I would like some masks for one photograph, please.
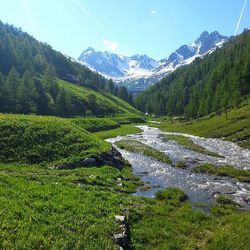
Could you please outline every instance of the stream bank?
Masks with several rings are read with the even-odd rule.
[[[124,136],[120,136],[113,138],[107,140],[113,144],[117,141],[124,139],[137,140],[158,150],[166,154],[174,162],[183,161],[189,166],[185,169],[176,168],[168,164],[163,163],[151,158],[138,153],[130,152],[117,148],[124,158],[129,161],[133,168],[134,174],[142,179],[145,183],[151,187],[150,189],[138,189],[135,195],[139,195],[149,197],[153,197],[156,191],[169,187],[176,187],[182,189],[188,196],[193,205],[201,202],[210,205],[215,197],[219,195],[227,195],[242,206],[245,209],[250,209],[250,184],[239,182],[235,179],[228,177],[222,177],[192,172],[192,169],[199,164],[210,163],[217,165],[223,165],[228,164],[239,169],[250,169],[250,151],[240,147],[234,143],[216,139],[206,138],[179,133],[173,133],[163,132],[157,128],[152,128],[145,125],[139,127],[144,132],[137,134]],[[180,145],[172,140],[163,140],[161,134],[174,134],[186,136],[195,143],[202,146],[208,150],[222,155],[224,157],[215,157],[192,151]]]

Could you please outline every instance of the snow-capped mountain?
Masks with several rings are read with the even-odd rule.
[[[78,60],[90,68],[100,73],[105,76],[116,80],[125,78],[130,75],[131,76],[139,73],[140,77],[144,75],[149,71],[155,69],[158,65],[157,61],[145,55],[135,55],[130,57],[106,52],[99,52],[94,50],[93,48],[89,47],[87,50],[83,51]]]
[[[118,83],[124,84],[132,91],[141,91],[155,83],[179,67],[185,65],[189,64],[197,58],[201,58],[208,54],[212,53],[216,48],[221,47],[224,43],[228,41],[228,37],[220,35],[217,31],[210,33],[206,31],[200,35],[200,37],[193,42],[187,45],[183,45],[170,55],[168,58],[157,61],[145,55],[124,56],[106,52],[100,52],[96,51],[92,48],[89,48],[82,53],[78,59],[82,63],[93,70],[98,72],[107,78],[111,78]]]

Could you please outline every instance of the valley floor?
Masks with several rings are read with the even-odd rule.
[[[182,191],[176,188],[169,188],[156,194],[156,198],[149,198],[131,195],[139,188],[146,186],[140,179],[133,174],[131,166],[127,165],[121,170],[105,165],[97,167],[87,167],[63,170],[53,168],[50,163],[35,164],[19,163],[8,157],[9,163],[0,163],[0,249],[116,249],[120,249],[114,240],[114,235],[121,232],[120,224],[115,219],[115,215],[126,215],[129,232],[125,249],[232,249],[247,250],[250,243],[250,212],[238,212],[238,206],[230,199],[222,196],[214,200],[210,213],[195,209]],[[114,137],[120,135],[137,133],[141,132],[141,128],[136,128],[130,123],[111,130],[95,133],[101,138]],[[83,133],[83,123],[79,121],[69,121],[73,122],[71,139],[74,140],[74,135],[78,137]],[[5,138],[14,128],[7,130],[4,124],[4,130],[0,125],[0,131],[5,143],[9,143],[9,147],[14,146]],[[158,153],[142,147],[149,154],[158,157]],[[91,137],[96,146],[102,145],[95,137]],[[116,126],[113,122],[106,121],[109,125]],[[161,125],[163,129],[168,129],[167,125]],[[84,132],[84,136],[92,136],[88,133]],[[55,140],[49,136],[47,140]],[[46,130],[48,134],[51,127]],[[202,207],[203,203],[196,205]],[[26,146],[27,141],[23,141]],[[41,150],[38,145],[37,150]]]

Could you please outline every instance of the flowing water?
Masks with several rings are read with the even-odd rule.
[[[146,126],[138,126],[143,132],[139,134],[115,137],[108,140],[109,142],[113,143],[122,139],[131,139],[139,141],[163,152],[169,156],[174,163],[178,161],[185,161],[188,166],[188,169],[181,169],[165,164],[154,159],[141,154],[129,152],[125,150],[117,149],[122,153],[123,157],[131,163],[135,175],[140,176],[140,178],[151,186],[151,190],[142,191],[138,190],[135,195],[141,195],[149,197],[153,197],[155,192],[166,187],[177,187],[185,191],[192,203],[203,202],[210,204],[217,195],[225,194],[230,196],[234,200],[240,204],[246,209],[250,209],[250,184],[238,182],[234,178],[213,176],[204,174],[196,174],[191,171],[193,167],[203,163],[212,163],[216,165],[223,165],[228,164],[240,169],[250,169],[250,151],[240,147],[233,143],[217,139],[206,138],[188,135],[189,134],[163,132],[159,129]],[[190,138],[193,142],[202,146],[210,151],[217,153],[224,157],[214,157],[192,151],[185,148],[172,140],[162,140],[161,134],[173,134],[182,135]]]

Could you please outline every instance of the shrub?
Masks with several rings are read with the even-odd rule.
[[[162,191],[158,191],[156,194],[156,199],[162,201],[169,201],[182,202],[186,201],[188,197],[187,196],[183,191],[177,188],[167,188],[167,189]]]

